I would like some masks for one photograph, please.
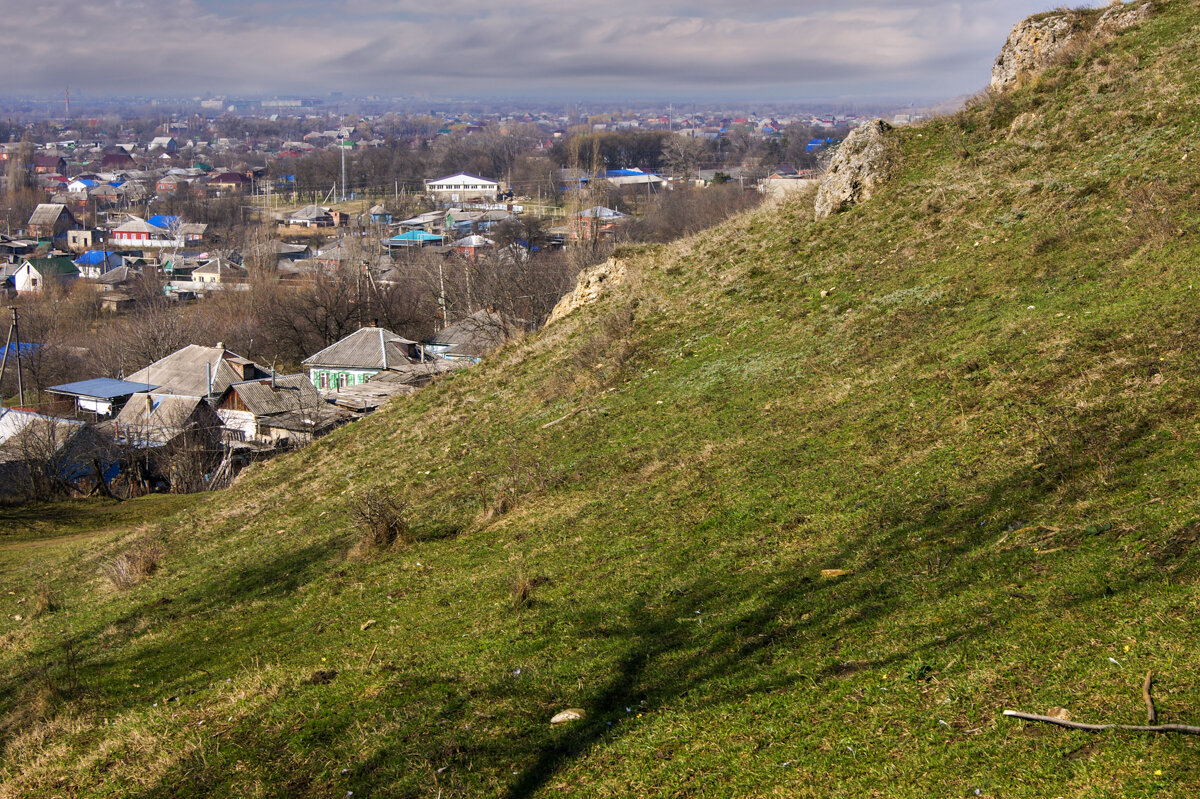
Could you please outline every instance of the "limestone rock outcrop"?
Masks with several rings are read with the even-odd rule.
[[[1043,70],[1071,44],[1081,40],[1113,35],[1141,21],[1150,13],[1150,2],[1123,3],[1115,2],[1092,21],[1077,11],[1042,14],[1025,19],[1014,27],[994,64],[989,85],[991,92],[1001,92],[1018,84],[1022,80]]]
[[[623,262],[611,257],[605,262],[584,270],[579,274],[576,288],[559,300],[552,311],[548,322],[553,322],[568,315],[579,308],[596,302],[613,288],[622,284],[626,278],[626,268]]]
[[[892,127],[881,119],[854,129],[842,143],[835,154],[818,188],[815,203],[816,220],[821,220],[866,200],[890,177],[894,163],[894,146],[892,140]]]

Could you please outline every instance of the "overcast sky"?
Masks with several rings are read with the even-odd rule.
[[[735,98],[786,101],[817,99],[920,101],[942,99],[976,91],[987,83],[992,62],[1015,22],[1055,5],[1054,0],[821,0],[493,0],[37,0],[1,0],[0,59],[7,84],[0,94],[61,93],[65,85],[88,94],[146,95],[247,94],[322,96],[333,90],[356,95],[696,100]]]

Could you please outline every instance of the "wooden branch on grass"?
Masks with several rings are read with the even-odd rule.
[[[585,406],[571,411],[546,424],[542,425],[541,429],[547,429],[587,409]]]
[[[1147,708],[1147,724],[1153,724],[1156,720],[1156,711],[1150,691],[1152,684],[1153,671],[1148,671],[1143,684],[1143,698]]]
[[[1060,718],[1027,713],[1010,710],[1005,710],[1002,715],[1025,720],[1041,722],[1073,729],[1088,731],[1097,731],[1116,730],[1157,733],[1176,733],[1194,735],[1200,735],[1200,726],[1181,725],[1177,724],[1153,725],[1093,724],[1069,721]]]

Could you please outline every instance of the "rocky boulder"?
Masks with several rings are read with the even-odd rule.
[[[1091,39],[1114,35],[1144,19],[1150,13],[1150,2],[1129,3],[1115,2],[1093,19],[1079,11],[1066,11],[1036,15],[1020,22],[1012,30],[993,67],[989,88],[993,92],[1002,92],[1018,84],[1024,79],[1045,69],[1070,45]]]
[[[870,198],[879,186],[889,179],[893,167],[895,150],[891,126],[881,119],[853,130],[837,150],[818,188],[815,203],[816,220],[821,220]]]
[[[554,307],[548,321],[553,322],[568,315],[579,308],[596,302],[613,288],[625,282],[626,276],[626,267],[620,260],[610,258],[606,262],[584,270],[578,276],[576,289],[564,296]]]

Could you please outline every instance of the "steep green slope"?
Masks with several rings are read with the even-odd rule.
[[[248,472],[231,491],[94,545],[0,552],[1,796],[345,796],[832,796],[1185,796],[1200,787],[1196,740],[1182,736],[1090,735],[1003,719],[1001,710],[1064,707],[1082,721],[1142,722],[1141,679],[1153,669],[1161,721],[1200,724],[1195,543],[1199,537],[1196,268],[1200,186],[1190,152],[1197,138],[1200,41],[1193,3],[1177,0],[1117,39],[1076,54],[1021,90],[923,127],[899,130],[899,173],[872,201],[819,224],[804,201],[758,211],[681,245],[623,253],[632,280],[613,296],[505,349],[492,360],[292,455]],[[402,494],[414,542],[383,554],[354,555],[356,497],[376,485]],[[156,549],[159,568],[136,588],[115,592],[100,573],[118,553]],[[586,710],[585,720],[552,727],[550,717],[569,706]],[[54,596],[56,607],[30,614],[38,596]]]

